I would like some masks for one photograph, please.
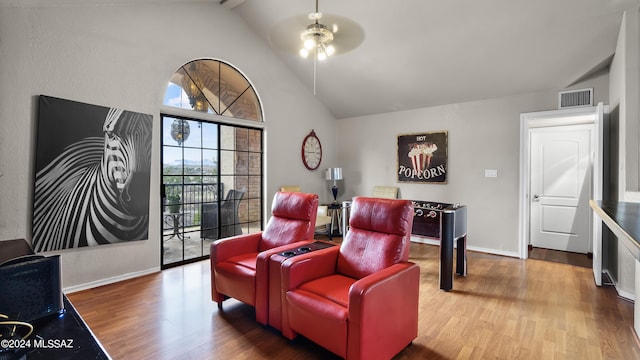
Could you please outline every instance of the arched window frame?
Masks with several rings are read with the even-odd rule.
[[[167,133],[164,124],[179,118],[194,124],[198,122],[214,124],[223,129],[235,128],[241,131],[234,136],[253,130],[259,130],[261,135],[259,156],[260,160],[259,182],[254,170],[250,175],[235,175],[245,165],[240,163],[248,156],[256,158],[255,146],[248,152],[239,148],[232,150],[237,155],[230,157],[236,159],[233,172],[233,186],[229,186],[229,174],[225,174],[225,170],[219,170],[218,177],[220,193],[217,198],[217,205],[220,209],[231,188],[241,189],[245,184],[244,179],[248,176],[249,184],[247,191],[240,202],[240,210],[246,205],[246,216],[240,211],[240,219],[236,221],[236,227],[241,226],[244,233],[262,231],[266,214],[264,196],[264,114],[259,95],[252,83],[238,68],[222,60],[207,58],[192,60],[180,67],[172,77],[173,80],[182,70],[182,75],[190,75],[185,70],[191,64],[199,61],[216,62],[227,70],[233,70],[233,79],[238,83],[247,85],[241,90],[231,89],[240,95],[227,103],[211,104],[222,97],[210,96],[224,93],[228,91],[221,85],[217,91],[200,91],[200,94],[209,95],[205,112],[202,107],[195,109],[189,101],[189,94],[180,86],[175,86],[182,90],[180,96],[183,102],[179,107],[166,104],[167,90],[165,92],[161,109],[162,135],[162,157],[167,146]],[[203,213],[197,215],[191,214],[187,215],[187,211],[197,211],[199,203],[188,200],[188,192],[184,192],[181,206],[183,217],[168,215],[168,208],[163,200],[162,218],[162,269],[208,258],[207,236],[201,234],[210,234],[212,229],[207,225],[194,232],[187,219],[202,219]],[[233,106],[248,90],[251,95],[250,99],[256,102],[252,105],[257,115],[252,119],[234,116]],[[165,246],[170,242],[180,240],[183,247],[182,258],[177,261],[165,259]],[[183,241],[185,237],[196,238],[200,236],[201,256],[185,257],[188,252],[184,247],[187,242]],[[187,175],[185,171],[182,191],[186,191],[194,185],[186,180]],[[164,160],[162,166],[162,184],[165,189]],[[176,236],[174,227],[177,223],[180,236]],[[220,231],[217,236],[225,237],[226,232]],[[198,76],[190,76],[189,80],[198,80]],[[169,90],[174,84],[170,81],[166,89]],[[228,154],[230,149],[225,148],[220,150]],[[201,200],[203,205],[211,200]],[[175,143],[169,145],[169,147],[176,147]],[[222,76],[223,71],[219,71],[218,75]],[[225,83],[223,78],[218,84]],[[225,228],[224,224],[220,224],[221,229]],[[205,195],[200,198],[206,199]],[[178,222],[173,221],[177,218]]]
[[[264,123],[262,102],[259,95],[249,78],[240,70],[231,64],[222,60],[211,58],[202,58],[190,61],[180,67],[171,77],[163,98],[163,108],[171,113],[178,109],[186,109],[190,115],[194,113],[216,115],[241,121],[250,121],[250,123]],[[169,97],[170,92],[174,92],[173,97]],[[175,91],[181,91],[178,97]],[[249,116],[243,116],[246,112]]]

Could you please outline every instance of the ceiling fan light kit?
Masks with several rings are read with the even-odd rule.
[[[313,13],[308,17],[316,19],[316,22],[310,25],[301,33],[300,37],[303,41],[303,46],[300,50],[300,54],[303,58],[307,58],[312,50],[315,50],[315,55],[318,60],[323,60],[335,53],[335,48],[331,43],[334,38],[333,32],[326,26],[317,22],[317,19],[321,18],[321,13]]]

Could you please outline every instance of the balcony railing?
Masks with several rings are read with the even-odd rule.
[[[180,207],[179,213],[182,213],[182,227],[200,226],[201,222],[201,211],[203,203],[212,203],[218,201],[218,193],[223,194],[224,190],[224,184],[212,183],[205,183],[203,184],[165,184],[165,193],[168,198],[171,195],[179,195],[180,199],[179,203]],[[172,228],[174,224],[164,221],[163,228],[167,230]],[[168,205],[165,199],[163,206],[163,213],[169,213]]]

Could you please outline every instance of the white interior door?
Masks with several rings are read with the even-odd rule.
[[[593,125],[572,125],[530,129],[530,136],[530,242],[532,246],[551,249],[581,253],[589,252],[591,236],[591,215],[588,203],[591,196],[592,182],[592,168],[591,153]]]

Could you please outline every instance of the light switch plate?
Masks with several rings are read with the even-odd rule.
[[[496,178],[497,176],[497,170],[495,169],[485,169],[485,177],[492,178]]]

